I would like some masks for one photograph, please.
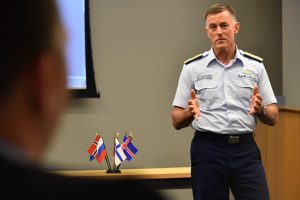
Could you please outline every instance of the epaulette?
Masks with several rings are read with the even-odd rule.
[[[244,56],[245,56],[249,58],[253,59],[261,63],[262,61],[263,63],[263,59],[257,56],[250,53],[244,51]]]
[[[184,64],[186,65],[192,62],[202,58],[203,56],[203,54],[199,54],[185,61]]]

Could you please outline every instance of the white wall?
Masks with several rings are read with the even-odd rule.
[[[283,39],[283,93],[286,98],[286,102],[287,106],[300,108],[300,91],[299,87],[300,67],[300,61],[299,57],[300,53],[300,28],[299,24],[300,14],[300,0],[282,0],[282,8],[283,12],[282,13],[283,29],[282,33]]]

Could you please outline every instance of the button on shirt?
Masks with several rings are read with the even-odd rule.
[[[198,120],[193,120],[192,127],[199,131],[210,131],[223,134],[227,134],[253,132],[256,126],[256,118],[249,114],[252,96],[254,87],[258,85],[259,93],[262,97],[262,104],[266,105],[277,102],[274,94],[267,74],[264,65],[256,60],[245,56],[243,51],[236,48],[236,54],[233,60],[226,66],[218,61],[212,49],[202,54],[201,58],[183,66],[183,69],[180,76],[175,97],[172,105],[183,108],[187,108],[190,97],[190,90],[195,88],[200,109],[200,116]]]

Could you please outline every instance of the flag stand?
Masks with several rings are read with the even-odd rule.
[[[115,169],[117,170],[107,170],[106,173],[110,174],[121,173],[121,170]]]
[[[117,168],[115,165],[115,163],[113,168],[112,170],[109,166],[109,168],[106,172],[106,173],[113,174],[117,173],[121,173],[121,170],[119,170],[119,166],[122,164],[119,164]]]
[[[114,167],[112,170],[111,168],[106,171],[106,173],[121,173],[121,170],[119,170],[119,166],[122,164],[120,164],[116,167],[114,163]]]

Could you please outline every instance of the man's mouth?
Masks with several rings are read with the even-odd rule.
[[[225,40],[224,38],[219,38],[221,39],[217,39],[216,42],[222,41],[226,41]]]

